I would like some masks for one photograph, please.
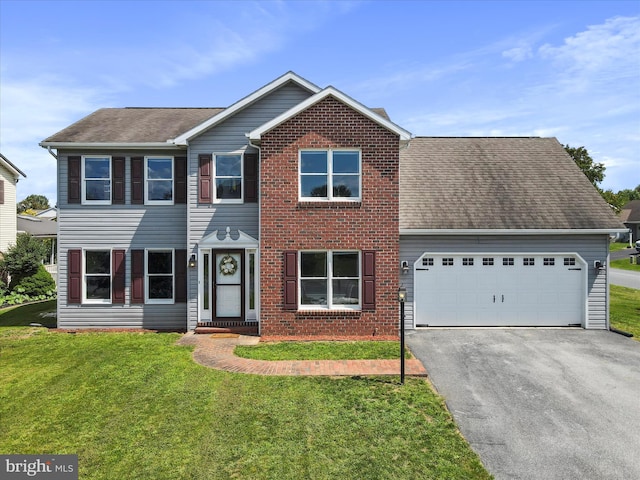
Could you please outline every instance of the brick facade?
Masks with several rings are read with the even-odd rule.
[[[399,137],[334,98],[330,96],[262,135],[260,168],[261,224],[260,238],[261,248],[260,268],[261,288],[261,336],[358,336],[363,337],[397,335],[399,324],[397,295],[399,268]],[[310,249],[375,251],[375,273],[376,305],[373,311],[299,310],[284,310],[284,251]],[[302,148],[357,148],[361,150],[362,178],[361,201],[356,203],[332,202],[300,202],[298,198],[298,154]]]

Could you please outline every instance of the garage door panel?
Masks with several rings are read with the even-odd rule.
[[[582,324],[584,315],[584,272],[574,254],[427,254],[434,265],[426,269],[415,269],[415,325],[448,326],[556,326]]]

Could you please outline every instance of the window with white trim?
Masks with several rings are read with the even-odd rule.
[[[92,303],[107,304],[111,303],[111,281],[112,277],[111,272],[111,250],[85,250],[83,263],[84,267],[83,278],[83,303]]]
[[[144,189],[145,193],[145,204],[173,204],[174,198],[174,178],[173,157],[145,157],[145,167],[144,171],[146,188]]]
[[[361,152],[357,150],[342,149],[330,150],[300,150],[299,155],[299,196],[301,200],[316,201],[326,200],[333,201],[359,201],[361,197]]]
[[[300,264],[300,308],[312,308],[316,307],[334,309],[359,309],[361,305],[360,296],[361,268],[360,251],[302,251],[299,258]]]
[[[214,154],[214,173],[215,177],[214,184],[214,201],[221,202],[235,203],[242,202],[243,198],[242,180],[243,178],[243,154]]]
[[[111,204],[111,189],[112,179],[111,156],[82,156],[82,204],[88,204],[107,205]]]
[[[146,286],[145,299],[146,303],[174,303],[174,293],[175,289],[174,282],[174,250],[156,250],[150,249],[146,251],[145,266]]]

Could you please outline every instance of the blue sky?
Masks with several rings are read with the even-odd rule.
[[[640,185],[640,1],[371,1],[367,2],[209,1],[56,1],[0,0],[0,151],[29,176],[18,184],[18,200],[32,193],[43,194],[55,203],[55,160],[37,143],[98,108],[131,106],[182,107],[226,107],[291,69],[321,87],[331,85],[370,107],[385,107],[394,122],[419,136],[555,136],[563,144],[586,147],[594,159],[607,165],[602,187],[616,191]]]

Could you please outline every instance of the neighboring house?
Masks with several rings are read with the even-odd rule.
[[[4,155],[0,154],[0,253],[5,252],[9,246],[15,244],[17,231],[16,212],[16,186],[21,176],[26,178],[26,174],[9,161]]]
[[[640,200],[633,200],[624,205],[620,214],[620,219],[629,230],[631,234],[630,244],[634,243],[640,239]]]
[[[50,239],[50,251],[48,257],[44,262],[45,268],[57,282],[57,220],[56,222],[57,213],[55,208],[45,210],[46,214],[41,216],[21,215],[17,215],[17,233],[27,233],[34,237],[41,239]]]
[[[332,87],[322,89],[290,71],[227,108],[123,108],[99,110],[40,143],[58,154],[59,325],[62,329],[123,327],[190,330],[206,327],[255,327],[263,335],[353,336],[396,335],[399,327],[397,292],[401,285],[408,289],[408,325],[581,325],[587,328],[608,328],[607,262],[609,234],[623,227],[556,139],[522,138],[417,138],[389,120],[383,110],[368,108]]]

